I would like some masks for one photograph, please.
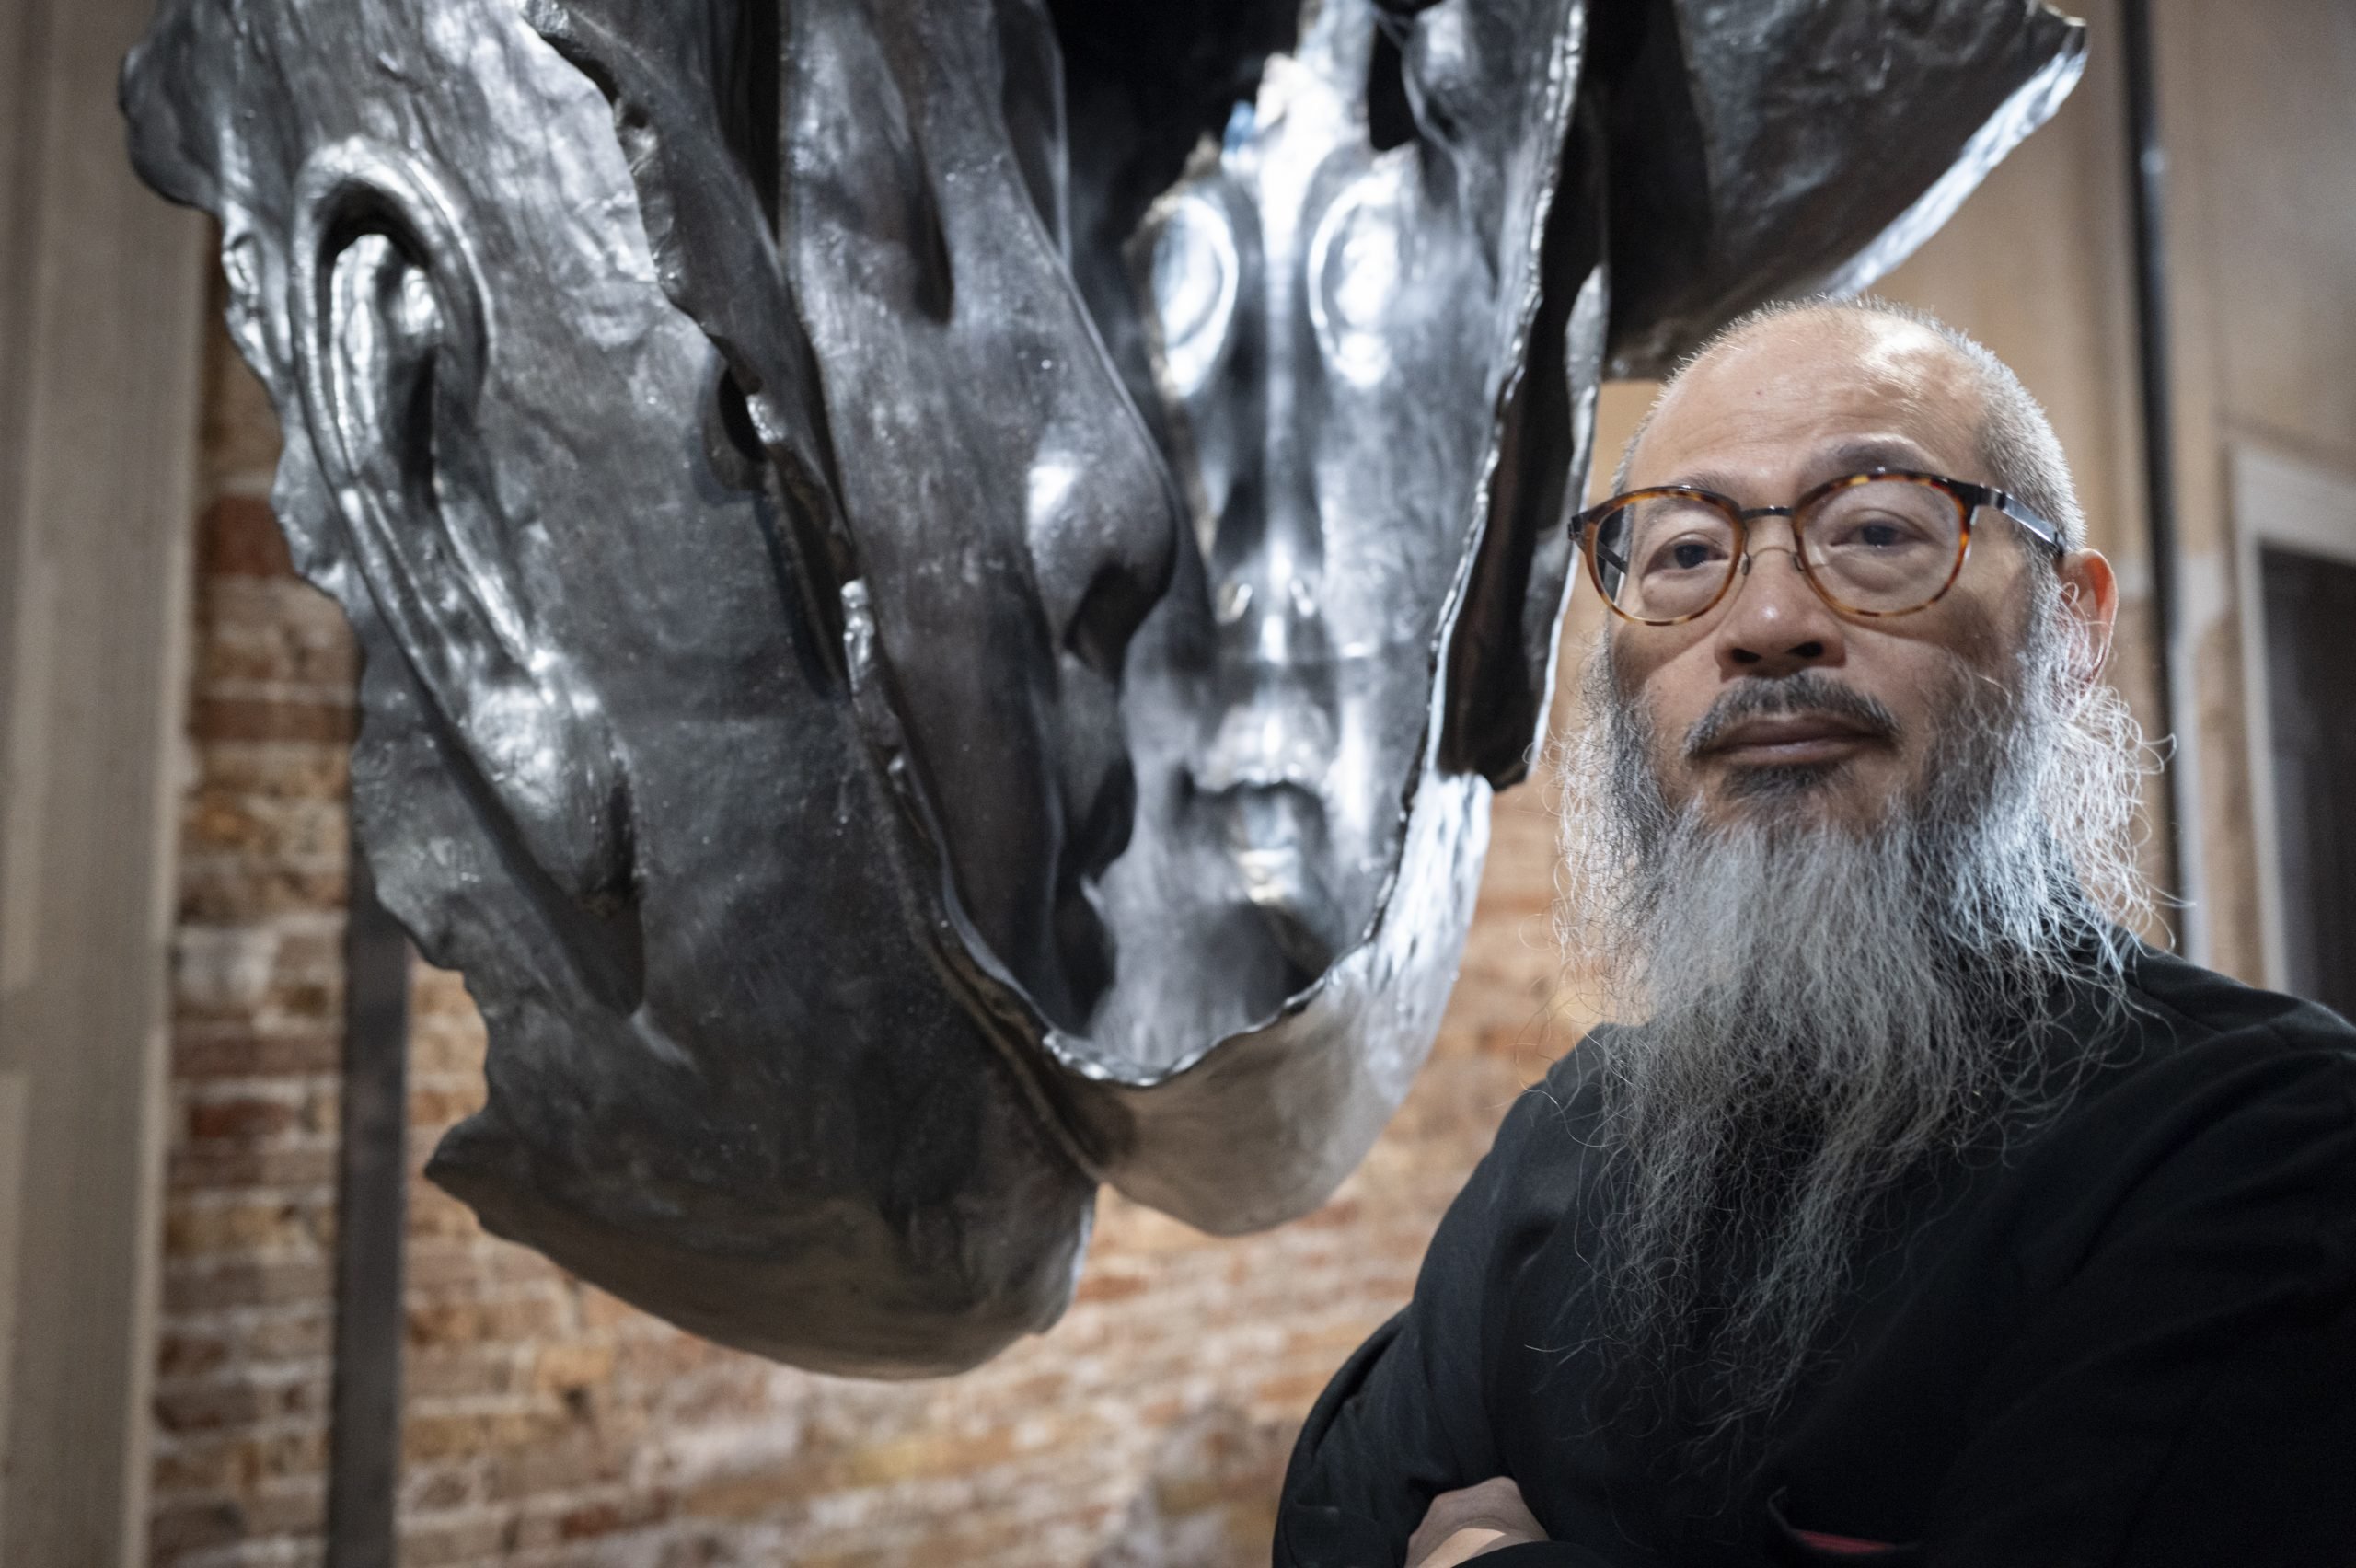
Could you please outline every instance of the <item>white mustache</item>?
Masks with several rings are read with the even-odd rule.
[[[1754,677],[1738,681],[1717,698],[1703,717],[1691,727],[1684,740],[1684,755],[1691,760],[1714,749],[1736,726],[1754,719],[1798,714],[1819,715],[1847,721],[1878,739],[1895,739],[1900,728],[1895,714],[1882,702],[1819,671],[1805,670],[1773,679]]]

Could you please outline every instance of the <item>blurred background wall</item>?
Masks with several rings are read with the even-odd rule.
[[[346,898],[345,757],[354,719],[352,651],[338,612],[292,574],[266,504],[277,439],[269,408],[224,339],[199,228],[130,188],[103,85],[143,8],[133,0],[32,0],[0,15],[0,1562],[220,1568],[319,1562],[324,1531]],[[1553,806],[1538,785],[1502,796],[1479,920],[1433,1062],[1367,1164],[1319,1214],[1261,1238],[1215,1241],[1107,1193],[1077,1304],[1060,1326],[962,1379],[861,1384],[774,1367],[687,1338],[479,1231],[466,1209],[413,1179],[408,1217],[399,1562],[410,1564],[1215,1565],[1265,1562],[1277,1478],[1295,1426],[1339,1359],[1406,1297],[1426,1238],[1518,1090],[1575,1043],[1586,1020],[1557,984],[1548,929]],[[2166,144],[2178,581],[2177,798],[2191,854],[2179,869],[2154,833],[2153,870],[2188,894],[2194,955],[2250,980],[2320,986],[2356,933],[2327,924],[2356,845],[2328,786],[2356,729],[2355,688],[2314,674],[2356,645],[2356,601],[2333,599],[2334,571],[2356,571],[2356,14],[2339,0],[2154,1],[2160,120]],[[2155,735],[2173,728],[2157,705],[2119,29],[2104,0],[2083,88],[1882,292],[1931,307],[1988,341],[2050,407],[2128,599],[2113,674]],[[411,988],[410,1166],[480,1097],[482,1032],[457,978],[419,967]],[[1607,389],[1602,451],[1615,454],[1650,388]],[[1583,583],[1565,636],[1565,692],[1600,614]]]
[[[154,1367],[168,962],[187,670],[190,534],[209,240],[200,219],[159,205],[129,174],[111,85],[122,52],[146,24],[147,0],[6,0],[0,4],[0,1564],[25,1568],[127,1563],[144,1551]]]

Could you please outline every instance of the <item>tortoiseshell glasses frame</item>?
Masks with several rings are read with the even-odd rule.
[[[1941,598],[1958,578],[1969,555],[1974,515],[1985,506],[2008,517],[2059,561],[2070,549],[2057,526],[2000,488],[1914,470],[1878,468],[1835,478],[1813,488],[1788,506],[1748,508],[1718,492],[1690,486],[1655,487],[1617,495],[1574,516],[1569,525],[1574,545],[1585,558],[1590,580],[1614,614],[1639,624],[1660,627],[1688,623],[1714,611],[1750,568],[1749,525],[1760,517],[1784,517],[1794,530],[1794,559],[1812,590],[1838,613],[1877,619],[1916,613]],[[1827,578],[1840,575],[1822,550],[1812,548],[1809,527],[1825,517],[1838,499],[1866,485],[1893,481],[1918,488],[1906,494],[1940,498],[1926,508],[1914,501],[1916,521],[1934,521],[1945,528],[1945,509],[1951,507],[1954,545],[1942,572],[1935,556],[1912,567],[1902,602],[1866,605],[1844,597]],[[1609,559],[1601,538],[1617,515],[1649,501],[1699,504],[1724,515],[1728,546],[1721,580],[1700,604],[1669,616],[1647,616],[1624,605],[1633,563],[1625,558]],[[1690,598],[1707,580],[1701,562],[1691,568],[1679,597]],[[1944,548],[1944,541],[1924,538],[1920,543]],[[1607,579],[1607,571],[1617,573],[1618,590]]]

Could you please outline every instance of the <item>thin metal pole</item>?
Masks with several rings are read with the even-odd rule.
[[[2186,727],[2177,702],[2179,602],[2165,218],[2165,156],[2157,124],[2155,75],[2148,0],[2121,0],[2121,39],[2125,77],[2143,461],[2159,708],[2169,733],[2177,738],[2164,781],[2165,818],[2170,883],[2181,894],[2190,888],[2193,849],[2183,813]],[[2192,924],[2199,913],[2188,898],[2175,922],[2178,951],[2194,951]]]
[[[364,858],[352,843],[345,939],[346,1001],[339,1165],[337,1274],[326,1556],[329,1568],[394,1568],[397,1554],[396,1498],[399,1470],[407,1154],[406,1072],[409,1038],[409,940],[376,898]]]

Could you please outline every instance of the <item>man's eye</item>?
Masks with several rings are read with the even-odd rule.
[[[1667,542],[1654,550],[1646,563],[1646,571],[1654,572],[1695,571],[1723,559],[1723,550],[1716,542],[1701,538],[1688,537]]]
[[[1852,519],[1837,530],[1833,543],[1836,548],[1879,551],[1906,548],[1921,543],[1923,536],[1921,529],[1907,520],[1887,517]]]

